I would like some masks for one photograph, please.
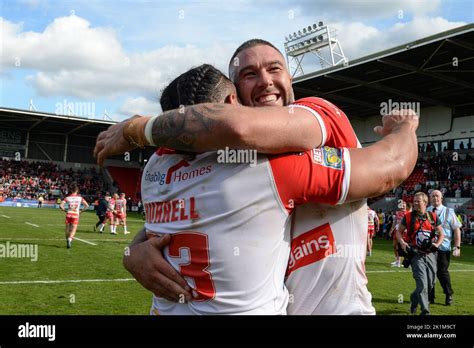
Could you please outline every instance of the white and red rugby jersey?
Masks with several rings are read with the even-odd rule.
[[[160,148],[148,161],[142,177],[142,194],[146,215],[146,231],[159,234],[170,233],[172,237],[170,245],[163,250],[164,256],[169,263],[184,276],[190,286],[199,294],[199,298],[188,303],[175,303],[153,296],[152,314],[286,314],[288,295],[284,282],[290,248],[289,217],[295,205],[312,200],[334,205],[343,202],[347,194],[350,175],[350,160],[348,150],[326,148],[313,150],[298,154],[273,156],[258,155],[256,165],[252,166],[247,163],[220,163],[218,152],[199,154],[194,157]]]
[[[365,256],[368,224],[366,199],[333,207],[312,203],[308,203],[295,209],[291,230],[292,244],[289,264],[285,283],[289,291],[290,297],[287,310],[288,314],[317,315],[375,314],[375,310],[371,303],[371,295],[367,288],[367,279],[365,273]],[[320,98],[310,97],[301,99],[292,104],[293,107],[303,107],[311,112],[318,120],[322,129],[323,145],[339,147],[355,148],[361,146],[349,121],[344,112],[328,101]]]
[[[119,213],[126,213],[126,208],[125,210],[126,204],[126,199],[118,199],[116,200],[115,201],[115,210]]]
[[[368,228],[373,230],[375,227],[375,220],[379,218],[378,217],[375,211],[369,208],[368,211]]]
[[[80,207],[82,203],[83,199],[79,194],[71,194],[63,199],[63,202],[67,204],[68,206],[67,211],[67,215],[75,215],[79,216],[80,211]]]
[[[114,198],[110,198],[108,202],[108,204],[107,211],[109,212],[113,212],[115,209],[115,205],[116,203]]]

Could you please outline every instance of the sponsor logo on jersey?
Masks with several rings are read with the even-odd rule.
[[[165,174],[160,172],[161,171],[149,171],[147,170],[145,174],[145,181],[153,182],[157,182],[161,185],[163,185],[165,183],[165,179],[166,175]]]
[[[286,276],[289,276],[294,271],[309,264],[317,262],[336,252],[334,237],[329,223],[322,225],[300,235],[292,240],[290,255]]]
[[[325,147],[321,148],[316,148],[312,150],[312,159],[315,164],[323,165],[323,166],[336,169],[342,169],[342,149],[331,148],[329,147]]]
[[[208,174],[212,171],[212,165],[211,165],[205,167],[197,168],[190,171],[179,170],[185,167],[189,167],[190,163],[184,160],[182,160],[176,164],[172,166],[167,170],[166,174],[159,171],[146,171],[145,176],[145,181],[153,183],[157,182],[160,186],[163,185],[167,185],[173,182],[180,182],[195,178],[203,175]]]

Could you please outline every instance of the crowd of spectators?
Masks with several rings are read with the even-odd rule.
[[[100,174],[96,172],[95,168],[89,169],[64,169],[52,162],[33,162],[8,160],[2,159],[0,162],[0,195],[4,200],[8,198],[25,199],[36,199],[41,196],[46,200],[53,200],[66,196],[72,183],[76,183],[80,188],[80,193],[86,200],[90,202],[95,200],[98,193],[104,189],[105,184]]]
[[[429,194],[436,189],[441,191],[445,197],[458,198],[474,198],[474,187],[471,176],[463,173],[463,167],[472,164],[469,154],[465,154],[454,161],[451,152],[437,153],[437,154],[424,158],[419,156],[415,171],[423,172],[422,180],[418,181],[414,185],[408,180],[392,191],[392,196],[403,199],[408,196],[412,196],[417,192],[421,191]]]

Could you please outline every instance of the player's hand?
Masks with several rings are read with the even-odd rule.
[[[176,271],[163,257],[161,252],[162,248],[169,244],[171,238],[168,233],[162,237],[151,238],[146,241],[134,245],[130,247],[128,255],[126,253],[123,259],[123,263],[125,267],[137,280],[143,287],[154,293],[157,297],[161,297],[174,302],[189,302],[192,298],[191,289],[183,278]]]
[[[391,133],[395,128],[403,126],[410,126],[413,130],[417,129],[419,122],[419,117],[416,112],[410,109],[403,110],[393,110],[390,114],[382,116],[382,126],[377,126],[373,129],[375,133],[381,136],[385,136]]]
[[[131,120],[143,116],[135,115],[133,117],[111,126],[105,131],[102,132],[98,135],[93,153],[94,157],[97,159],[97,163],[102,166],[106,158],[110,156],[122,154],[126,152],[131,151],[137,147],[129,143],[129,142],[123,135],[123,131],[125,127]]]
[[[456,257],[460,257],[461,255],[461,250],[456,248],[453,250],[453,256]]]

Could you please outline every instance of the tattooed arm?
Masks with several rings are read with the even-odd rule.
[[[151,144],[150,139],[155,146],[163,146],[185,151],[198,152],[210,151],[227,147],[242,149],[249,148],[264,153],[280,153],[294,151],[303,151],[320,145],[322,136],[320,125],[309,111],[299,108],[275,107],[264,107],[254,108],[237,105],[206,103],[191,106],[166,112],[154,119],[149,140],[145,135],[145,127],[150,118],[137,116],[110,127],[108,130],[99,134],[94,152],[100,165],[109,156],[123,153],[131,150],[137,146],[142,147]]]

